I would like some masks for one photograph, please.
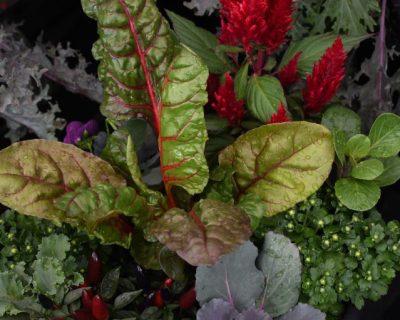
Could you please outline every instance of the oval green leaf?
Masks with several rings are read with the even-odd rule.
[[[370,139],[366,136],[362,134],[357,134],[349,139],[346,144],[345,151],[346,154],[355,160],[358,160],[363,158],[367,156],[370,150],[371,143]]]
[[[400,178],[400,158],[399,156],[396,156],[384,159],[383,160],[384,166],[385,168],[383,173],[378,177],[374,180],[380,187],[388,186],[393,184],[397,182]]]
[[[288,209],[298,202],[302,201],[319,189],[330,173],[334,157],[334,149],[331,135],[328,129],[321,125],[305,122],[293,122],[287,123],[267,125],[251,130],[237,139],[235,143],[224,150],[220,155],[220,165],[228,167],[233,167],[236,173],[235,178],[239,191],[239,198],[250,193],[256,193],[266,205],[265,216],[270,216]]]
[[[331,130],[331,132],[340,131],[346,133],[347,140],[351,137],[361,132],[361,120],[357,113],[348,108],[343,107],[338,105],[335,105],[326,110],[323,115],[321,122],[321,124],[325,126]]]
[[[397,115],[389,113],[381,115],[376,119],[371,128],[369,135],[371,142],[371,148],[369,154],[374,157],[379,157],[384,158],[393,156],[397,155],[400,151],[400,117]]]
[[[354,178],[364,180],[373,180],[379,176],[384,172],[384,165],[381,160],[375,159],[369,159],[359,163],[355,166],[352,168],[351,175]]]
[[[277,78],[267,75],[262,76],[253,76],[250,80],[248,84],[247,91],[247,106],[249,110],[252,115],[263,123],[265,123],[270,120],[271,116],[276,113],[279,107],[280,103],[286,105],[286,101],[283,88],[280,82]]]
[[[54,141],[40,140],[29,140],[16,143],[0,152],[0,202],[22,214],[31,215],[43,218],[59,221],[63,220],[65,213],[55,206],[54,200],[67,193],[81,187],[91,187],[100,184],[108,184],[115,187],[122,186],[126,184],[124,179],[116,173],[108,163],[93,155],[83,151],[72,145]]]
[[[335,191],[336,195],[342,204],[346,206],[347,208],[358,211],[365,211],[369,210],[375,206],[379,199],[381,194],[379,186],[375,182],[371,181],[359,180],[351,178],[345,178],[337,181],[335,185]]]

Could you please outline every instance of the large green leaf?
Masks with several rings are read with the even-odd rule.
[[[255,261],[258,255],[258,249],[249,240],[237,250],[229,254],[224,256],[214,265],[209,267],[203,266],[197,268],[196,273],[196,297],[201,306],[214,299],[219,298],[229,302],[237,309],[241,311],[254,305],[255,301],[262,294],[265,280],[262,272],[256,268]]]
[[[393,156],[397,155],[400,151],[400,117],[397,115],[389,113],[381,115],[376,119],[371,128],[369,135],[371,142],[371,148],[369,154],[374,157],[380,157],[384,158]]]
[[[320,125],[306,122],[293,122],[287,123],[267,125],[251,130],[237,139],[235,143],[224,150],[220,156],[220,164],[225,167],[233,167],[236,173],[235,179],[240,192],[239,198],[250,193],[256,193],[266,205],[267,209],[265,215],[270,216],[287,209],[306,198],[320,188],[330,173],[334,157],[334,152],[331,134],[328,129]]]
[[[125,185],[124,179],[117,174],[109,164],[94,155],[85,152],[72,145],[53,141],[39,140],[29,140],[22,142],[16,143],[0,152],[0,202],[20,213],[59,221],[64,220],[65,216],[63,211],[55,207],[54,200],[66,193],[81,187],[91,187],[103,183],[116,187]]]
[[[266,312],[273,317],[279,316],[289,311],[297,302],[299,297],[301,285],[301,271],[302,267],[298,248],[285,236],[272,232],[268,232],[265,237],[263,248],[258,259],[258,266],[263,272],[266,278],[266,285],[265,308]]]
[[[383,159],[384,167],[384,172],[378,177],[374,180],[377,184],[381,187],[387,186],[396,183],[400,178],[400,158],[399,156],[395,156],[389,158]]]
[[[354,178],[365,180],[374,180],[384,172],[384,165],[381,160],[375,159],[369,159],[359,163],[352,168],[351,175]]]
[[[361,120],[357,113],[348,108],[343,107],[339,105],[335,105],[330,107],[325,111],[321,120],[321,124],[322,124],[331,130],[331,132],[342,131],[346,133],[347,140],[351,137],[361,132]]]
[[[194,209],[188,213],[181,209],[171,209],[155,222],[153,232],[157,239],[171,250],[176,251],[178,255],[192,265],[212,264],[216,262],[219,257],[234,250],[251,236],[250,220],[246,213],[240,209],[229,204],[210,199],[205,199],[198,204]]]
[[[337,181],[335,185],[335,191],[336,195],[342,204],[349,208],[353,210],[360,211],[366,211],[374,207],[378,201],[381,194],[379,186],[373,181],[359,180],[351,178],[344,178]]]
[[[283,88],[279,80],[272,76],[266,75],[262,76],[258,76],[254,75],[250,80],[247,87],[247,106],[252,115],[263,123],[266,123],[271,117],[275,112],[276,114],[281,102],[286,106],[286,101]]]
[[[219,54],[215,51],[218,45],[218,38],[212,33],[206,30],[196,26],[193,22],[178,15],[170,11],[166,11],[173,24],[174,29],[180,41],[189,47],[201,57],[208,67],[211,73],[218,74],[222,74],[233,69],[234,67],[226,55]]]
[[[97,235],[104,243],[111,244],[115,243],[129,248],[132,230],[131,231],[128,223],[120,215],[124,215],[130,218],[134,224],[140,227],[146,226],[152,214],[152,209],[147,204],[145,198],[139,196],[133,188],[127,187],[113,187],[109,185],[97,185],[96,187],[90,188],[79,188],[75,191],[67,193],[58,199],[56,203],[57,207],[65,212],[65,221],[77,226],[84,227],[88,232]]]
[[[178,43],[167,22],[159,12],[153,0],[82,0],[83,7],[87,14],[97,20],[100,38],[94,46],[95,59],[100,60],[99,76],[104,86],[104,97],[101,109],[107,117],[118,120],[127,120],[133,117],[145,117],[152,122],[159,139],[159,147],[163,180],[170,204],[174,206],[171,188],[179,185],[191,194],[200,193],[206,184],[208,177],[208,169],[204,155],[204,151],[207,134],[204,117],[203,106],[207,101],[206,84],[208,76],[208,70],[199,57],[186,47]]]
[[[298,52],[302,52],[299,58],[297,69],[302,76],[312,72],[314,64],[318,61],[329,47],[333,44],[337,37],[337,34],[323,34],[321,35],[311,36],[303,39],[297,42],[292,43],[287,50],[286,50],[279,67],[281,69],[288,64],[288,63]],[[349,51],[358,45],[362,41],[371,36],[369,35],[363,35],[359,36],[341,36],[345,50]]]

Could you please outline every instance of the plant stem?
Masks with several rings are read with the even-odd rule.
[[[382,10],[380,20],[380,28],[378,40],[379,44],[378,68],[377,87],[377,94],[379,101],[379,105],[378,112],[384,111],[384,105],[385,101],[383,92],[384,80],[384,74],[386,67],[386,55],[385,51],[386,47],[386,33],[385,20],[386,16],[387,0],[382,0],[381,9]]]

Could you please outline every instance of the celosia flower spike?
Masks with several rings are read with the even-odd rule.
[[[221,32],[219,37],[220,43],[231,45],[242,45],[244,49],[247,53],[251,53],[252,43],[262,45],[267,27],[266,19],[267,4],[267,0],[221,0],[221,8],[220,12],[221,20]]]
[[[270,120],[269,122],[268,120],[268,124],[279,123],[289,122],[290,120],[287,114],[283,104],[281,102],[277,112],[274,114],[272,116]]]
[[[283,87],[285,87],[285,88],[301,79],[298,75],[298,69],[297,71],[298,62],[301,52],[298,52],[288,63],[288,64],[281,69],[278,73],[277,75]]]
[[[340,37],[338,37],[332,46],[326,50],[325,54],[321,58],[314,66],[312,74],[306,76],[307,88],[303,91],[303,95],[305,106],[305,111],[310,114],[315,113],[319,113],[326,104],[332,99],[345,75],[345,61],[347,56]]]
[[[244,100],[237,101],[234,89],[234,82],[230,74],[226,72],[225,77],[225,83],[219,87],[217,91],[214,96],[216,101],[211,105],[217,112],[219,116],[223,118],[227,118],[231,125],[236,125],[240,123],[244,115]]]
[[[267,9],[265,20],[267,24],[267,28],[264,32],[264,44],[267,48],[267,52],[270,54],[274,52],[281,45],[287,41],[286,36],[288,32],[292,27],[293,19],[292,15],[294,6],[293,0],[267,0],[268,4],[268,11]]]

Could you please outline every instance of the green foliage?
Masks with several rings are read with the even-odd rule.
[[[248,108],[252,115],[261,122],[265,123],[270,120],[271,116],[276,113],[279,107],[280,103],[286,105],[286,100],[282,86],[279,80],[272,76],[266,75],[262,76],[258,76],[254,75],[250,80],[247,87],[247,95],[246,99]]]
[[[306,201],[297,205],[287,212],[268,219],[264,219],[255,236],[261,241],[265,232],[271,229],[282,232],[298,246],[302,257],[303,264],[301,300],[333,315],[338,316],[342,309],[340,302],[350,301],[360,309],[363,305],[365,299],[377,300],[386,294],[389,285],[400,268],[400,225],[398,221],[393,221],[386,224],[377,211],[360,212],[349,210],[340,203],[331,189],[325,187]]]
[[[56,304],[61,304],[65,295],[73,286],[77,286],[83,282],[83,278],[81,274],[77,272],[78,264],[76,258],[70,255],[71,245],[68,237],[61,234],[53,234],[53,235],[43,238],[37,253],[36,258],[30,265],[25,262],[19,262],[11,269],[0,272],[0,316],[7,314],[11,315],[21,313],[41,313],[46,314],[46,311],[38,302],[39,295],[43,295]]]
[[[400,179],[400,163],[397,155],[400,151],[400,117],[394,114],[389,113],[385,113],[379,116],[373,124],[368,136],[360,133],[360,119],[355,113],[338,106],[334,106],[325,112],[322,119],[322,123],[330,129],[334,137],[336,154],[338,159],[339,178],[335,185],[335,191],[337,196],[342,203],[349,208],[354,210],[365,211],[374,207],[380,198],[380,187],[389,185],[394,183]]]
[[[298,202],[303,200],[318,189],[329,175],[334,155],[332,139],[328,130],[322,126],[306,122],[294,122],[269,125],[251,130],[240,137],[220,154],[220,166],[225,167],[232,167],[235,171],[235,183],[238,189],[238,199],[248,194],[257,194],[265,204],[267,209],[264,214],[270,216],[289,208]]]

